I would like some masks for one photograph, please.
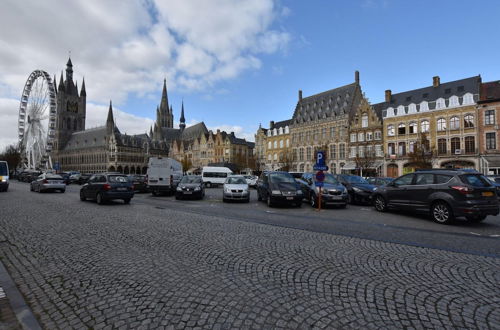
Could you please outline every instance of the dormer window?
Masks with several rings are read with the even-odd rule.
[[[462,105],[470,105],[474,104],[473,95],[470,93],[466,93],[465,95],[464,93]]]
[[[281,126],[279,129],[279,134],[282,135],[283,133],[283,129]]]
[[[267,135],[268,136],[270,137],[272,134],[271,130],[268,130]]]
[[[449,98],[449,106],[451,107],[455,107],[459,106],[459,101],[458,96],[454,95]]]
[[[446,108],[446,106],[444,98],[440,98],[436,100],[436,109],[441,109]]]
[[[420,104],[420,112],[427,111],[429,110],[428,102],[426,101],[422,101]]]
[[[403,105],[399,105],[401,106],[398,106],[397,111],[397,115],[404,115],[405,113],[405,107]]]
[[[285,134],[289,134],[289,127],[287,126],[285,126]]]
[[[408,113],[410,114],[415,113],[417,112],[417,108],[415,103],[411,103],[410,105],[409,103],[408,109]]]
[[[277,130],[275,127],[273,130],[273,136],[276,136],[277,134]]]
[[[390,106],[387,110],[386,118],[387,117],[394,117],[394,109],[391,107]]]

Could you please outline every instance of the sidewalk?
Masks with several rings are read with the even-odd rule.
[[[35,329],[42,329],[27,304],[1,261],[0,262],[0,329]]]

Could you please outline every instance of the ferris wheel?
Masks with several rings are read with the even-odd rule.
[[[35,70],[30,75],[27,80],[22,94],[19,111],[18,130],[21,153],[24,167],[31,169],[50,169],[52,166],[49,154],[52,149],[52,144],[55,136],[56,114],[56,108],[55,89],[52,81],[48,73],[42,70]]]

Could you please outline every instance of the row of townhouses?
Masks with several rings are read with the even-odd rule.
[[[256,163],[259,170],[275,170],[280,169],[300,172],[311,171],[315,162],[315,151],[322,150],[327,153],[327,163],[332,173],[354,173],[366,176],[371,175],[395,177],[415,170],[425,164],[439,168],[464,168],[475,169],[486,174],[500,174],[500,139],[499,135],[500,115],[500,81],[482,83],[481,75],[442,84],[438,76],[433,77],[432,85],[423,88],[396,93],[386,89],[384,102],[372,105],[362,92],[358,70],[353,83],[306,97],[299,90],[297,103],[291,119],[277,122],[271,121],[268,128],[259,127],[255,135],[255,150]]]

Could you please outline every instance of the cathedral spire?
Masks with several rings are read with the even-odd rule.
[[[114,120],[113,112],[112,107],[112,102],[110,99],[110,103],[107,117],[106,126],[109,133],[112,133],[114,130],[115,125]]]
[[[80,91],[80,96],[86,96],[86,94],[85,81],[83,77],[81,92]]]
[[[179,126],[181,130],[184,130],[186,126],[185,122],[184,109],[183,101],[182,99],[181,113],[180,122]]]
[[[164,79],[164,81],[161,100],[159,108],[160,112],[160,127],[170,127],[168,120],[169,114],[168,94],[167,92],[166,79]]]
[[[61,91],[65,91],[64,80],[63,75],[63,71],[61,71],[61,74],[59,84],[58,90]]]

